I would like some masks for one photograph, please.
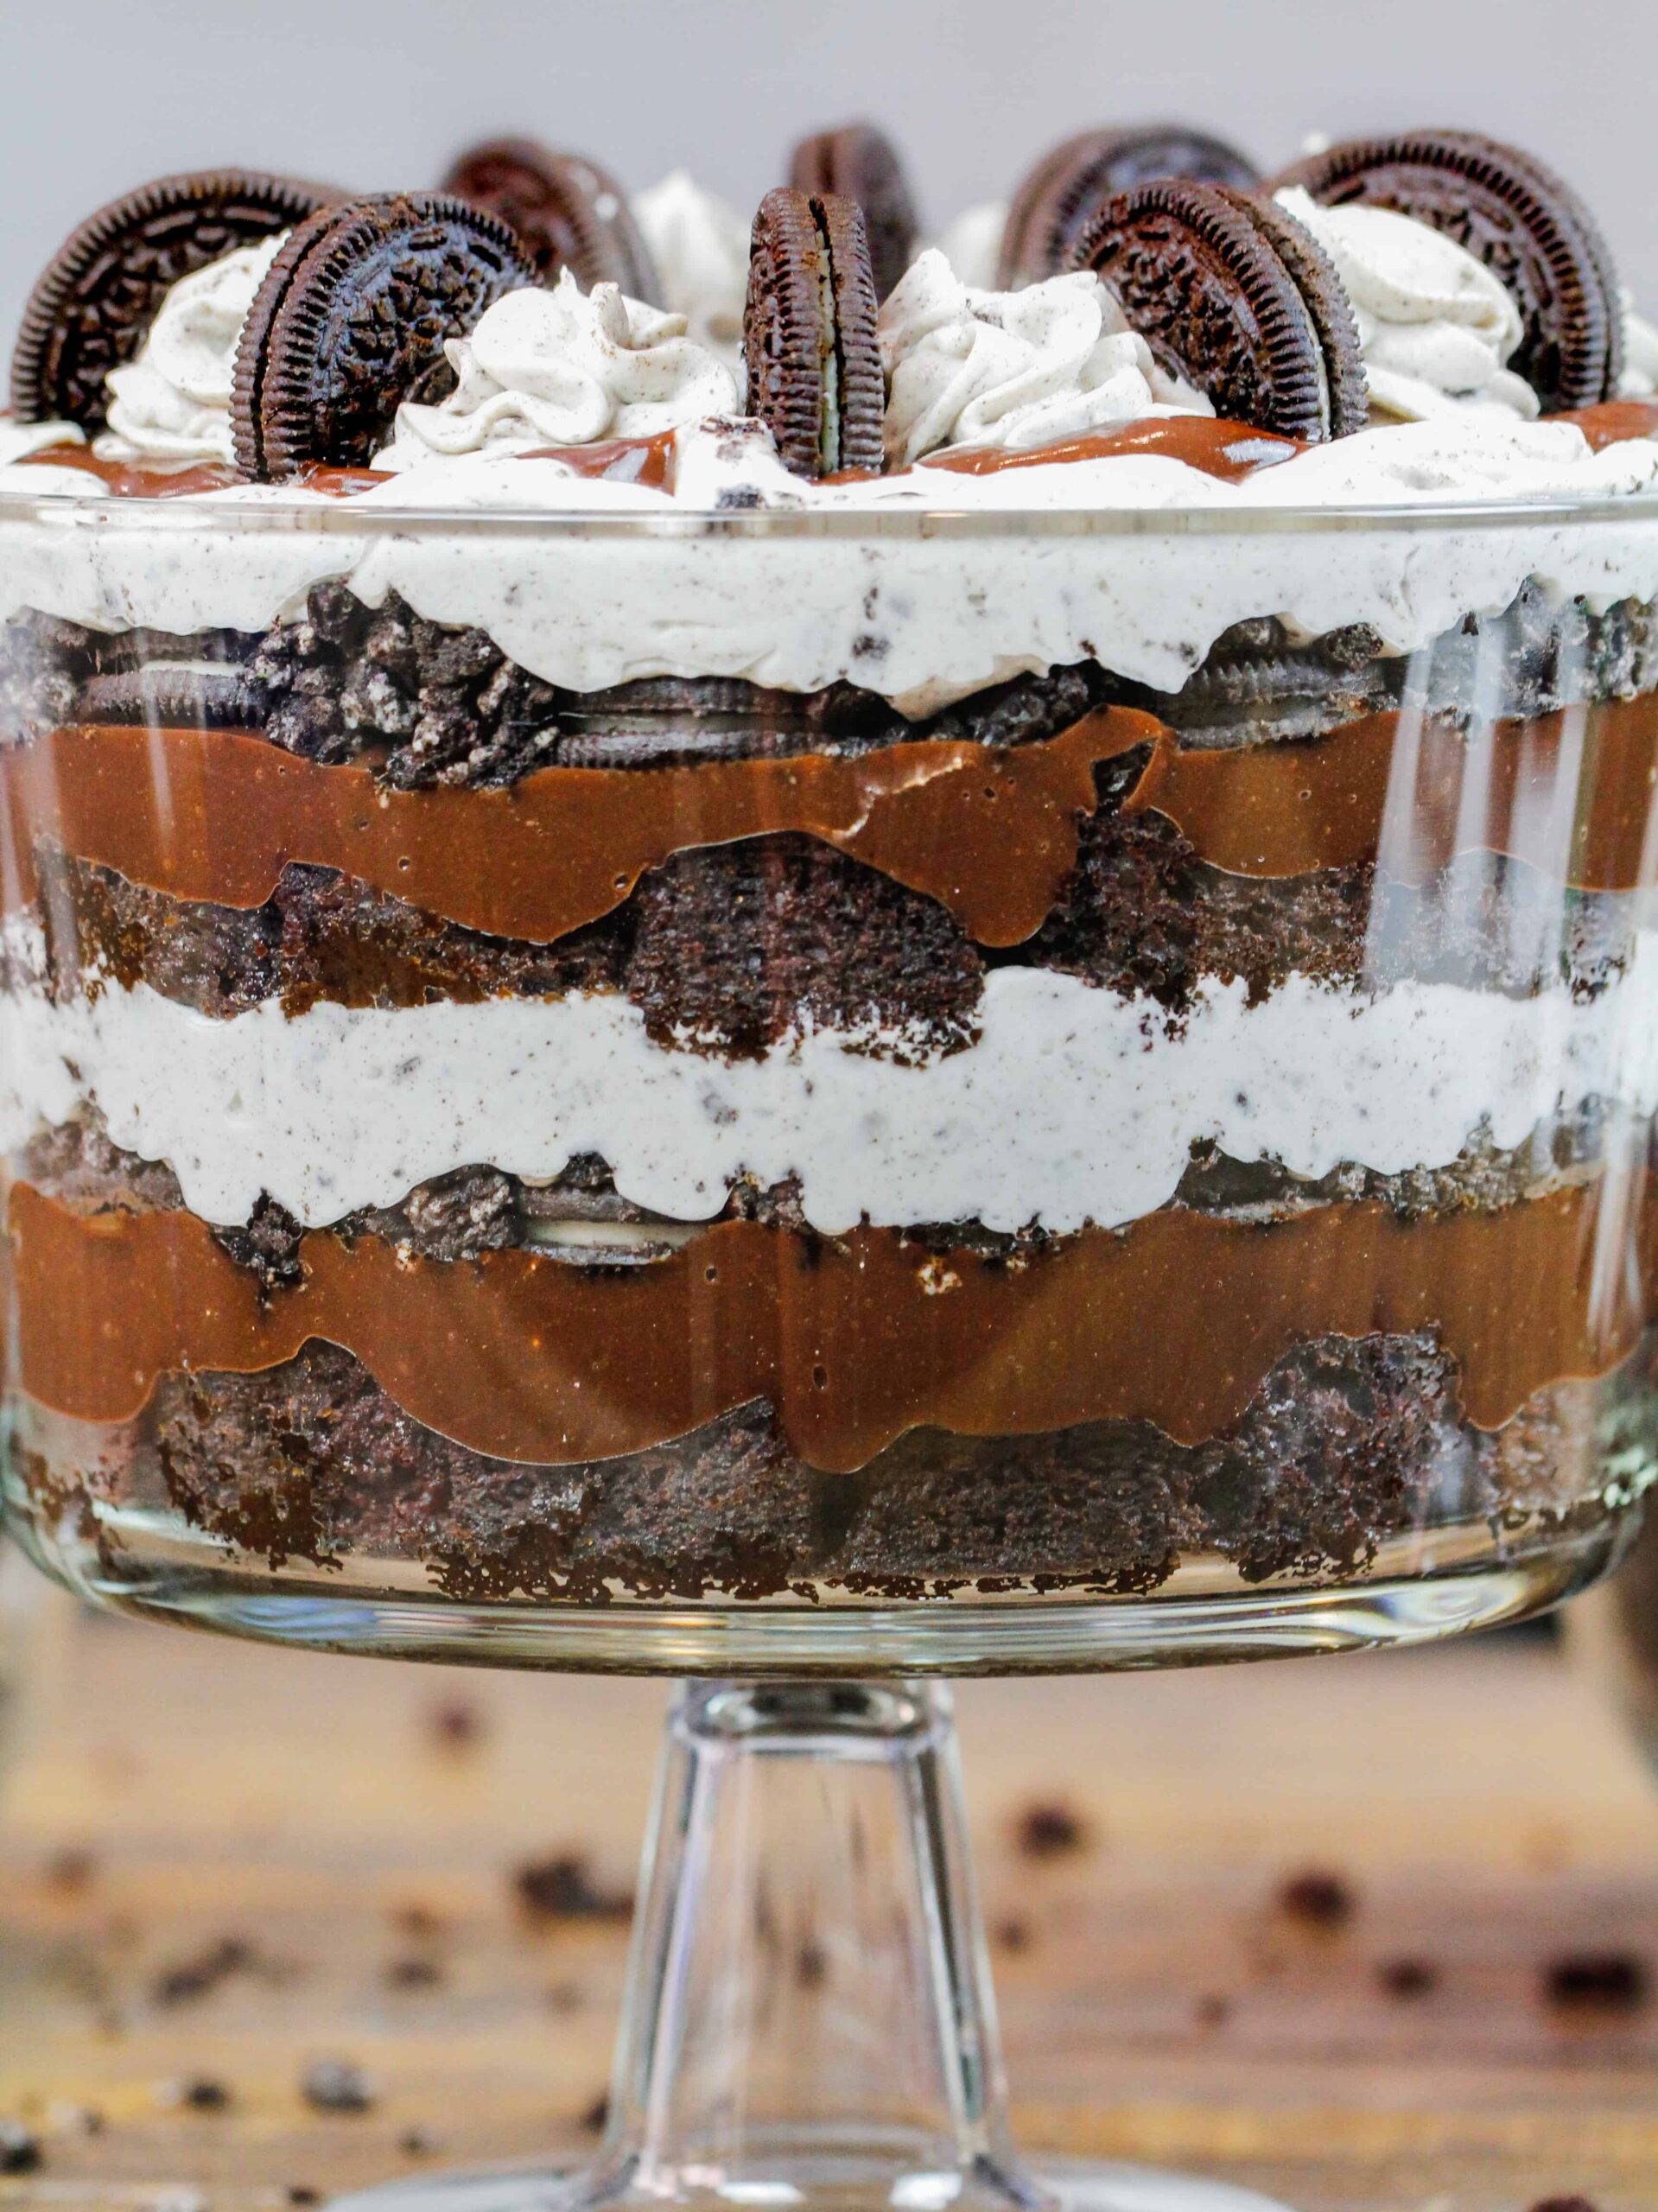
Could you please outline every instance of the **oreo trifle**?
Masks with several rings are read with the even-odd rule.
[[[1093,131],[1046,158],[1002,225],[1001,290],[915,247],[914,204],[890,146],[855,125],[806,140],[753,224],[740,361],[731,341],[729,219],[683,179],[629,203],[595,164],[512,139],[463,156],[442,190],[359,198],[246,173],[168,178],[94,217],[62,250],[30,301],[0,443],[6,899],[3,1106],[10,1240],[10,1493],[42,1555],[111,1591],[191,1573],[468,1601],[858,1603],[1201,1596],[1521,1564],[1615,1519],[1651,1478],[1649,1135],[1658,1090],[1658,949],[1649,934],[1658,712],[1658,341],[1626,308],[1593,219],[1528,156],[1453,133],[1337,147],[1270,182],[1218,141],[1178,130]]]

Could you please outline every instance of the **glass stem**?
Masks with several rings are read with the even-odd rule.
[[[788,2205],[801,2197],[909,2207],[1044,2205],[1046,2194],[1016,2165],[1008,2140],[994,2008],[965,1830],[950,1696],[942,1688],[904,1683],[698,1682],[683,1687],[672,1710],[650,1831],[605,2143],[592,2192],[600,2200],[677,2201],[706,2196],[738,2204]]]

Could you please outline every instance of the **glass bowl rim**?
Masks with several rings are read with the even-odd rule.
[[[0,527],[38,524],[54,535],[68,527],[114,534],[202,531],[214,537],[296,533],[373,538],[445,536],[677,541],[684,538],[856,539],[935,541],[1116,537],[1171,539],[1358,533],[1573,530],[1600,525],[1658,526],[1658,492],[1577,499],[1343,503],[1293,506],[973,507],[879,505],[864,508],[624,509],[366,505],[360,497],[295,499],[276,495],[252,501],[220,493],[157,498],[0,491]]]

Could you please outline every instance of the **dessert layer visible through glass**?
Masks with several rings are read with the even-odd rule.
[[[4,1104],[11,1252],[8,1500],[38,1557],[108,1601],[303,1641],[574,1663],[703,1669],[1074,1664],[1434,1634],[1558,1598],[1606,1564],[1653,1475],[1651,1126],[1658,1090],[1652,789],[1658,753],[1658,510],[1651,501],[1445,511],[419,515],[377,505],[375,501],[3,501]],[[639,635],[683,673],[629,676]]]

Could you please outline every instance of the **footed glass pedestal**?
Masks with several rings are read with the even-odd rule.
[[[962,1811],[950,1695],[936,1682],[693,1681],[682,1688],[670,1719],[650,1830],[603,2142],[587,2169],[530,2168],[389,2185],[336,2202],[341,2212],[607,2212],[669,2205],[906,2212],[1273,2212],[1257,2193],[1133,2167],[1070,2161],[1026,2167],[1010,2141],[995,2009]]]

